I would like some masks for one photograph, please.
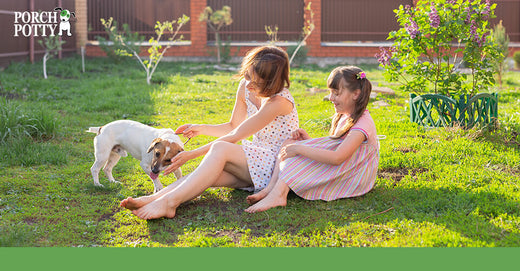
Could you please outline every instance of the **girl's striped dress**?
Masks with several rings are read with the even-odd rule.
[[[358,130],[364,133],[367,138],[348,160],[337,166],[321,163],[300,155],[287,159],[280,164],[280,168],[279,181],[284,181],[297,195],[308,200],[322,200],[329,201],[341,198],[345,198],[359,196],[368,192],[373,188],[376,177],[379,158],[379,146],[377,138],[375,125],[367,109],[351,130]],[[318,138],[300,141],[294,144],[303,144],[317,148],[335,150],[345,138],[345,137],[338,139],[332,139],[329,137]]]

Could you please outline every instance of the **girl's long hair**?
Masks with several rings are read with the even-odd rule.
[[[371,83],[365,76],[360,76],[363,72],[360,68],[353,66],[342,66],[334,69],[329,76],[327,82],[328,88],[337,90],[353,92],[360,88],[361,91],[355,103],[355,110],[347,120],[344,126],[337,129],[341,114],[335,114],[332,119],[331,126],[329,133],[331,137],[336,139],[342,137],[349,132],[350,129],[354,126],[364,113],[368,104],[372,87]]]

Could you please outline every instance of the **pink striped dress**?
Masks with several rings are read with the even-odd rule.
[[[367,109],[360,119],[351,129],[363,132],[367,138],[348,160],[337,166],[321,163],[300,155],[287,159],[281,163],[280,168],[279,180],[285,182],[297,195],[308,200],[322,200],[329,201],[342,198],[354,197],[362,195],[368,192],[373,188],[376,177],[379,158],[379,146],[377,138],[375,124]],[[294,144],[302,144],[321,149],[334,150],[341,144],[345,137],[338,139],[332,139],[329,137],[324,137],[300,141]]]

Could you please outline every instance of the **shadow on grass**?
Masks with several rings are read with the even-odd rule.
[[[520,202],[494,192],[468,192],[461,188],[402,188],[398,186],[393,188],[377,187],[365,196],[328,202],[320,201],[306,201],[290,193],[287,207],[278,207],[261,213],[251,214],[242,211],[248,206],[245,199],[249,193],[233,189],[226,201],[205,193],[202,198],[184,204],[179,207],[175,218],[146,221],[151,240],[165,245],[186,246],[221,246],[253,244],[270,247],[270,243],[259,243],[254,239],[267,239],[278,236],[277,246],[309,246],[298,239],[311,240],[317,236],[333,235],[337,239],[334,245],[357,246],[357,240],[350,239],[340,232],[354,231],[353,226],[362,222],[368,228],[358,233],[369,239],[364,245],[371,246],[383,246],[382,240],[400,246],[520,246],[520,234],[498,224],[516,222],[504,222],[509,217],[520,217]],[[439,230],[447,236],[428,236]],[[449,232],[457,233],[458,237],[450,236]],[[419,234],[424,234],[426,240],[413,240],[423,238]],[[389,230],[396,223],[401,226]],[[415,224],[406,226],[410,221]],[[383,233],[378,231],[385,227]]]

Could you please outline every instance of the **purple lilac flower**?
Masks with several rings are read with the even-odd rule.
[[[409,5],[405,5],[404,9],[406,14],[409,14],[411,11],[411,6]]]
[[[471,22],[471,18],[472,12],[470,8],[471,7],[467,7],[466,6],[465,11],[467,15],[466,14],[465,24],[469,24]]]
[[[484,9],[481,13],[482,17],[483,20],[487,20],[489,18],[490,6],[490,1],[488,0],[486,0],[485,8]]]
[[[432,5],[431,8],[431,12],[429,13],[430,25],[431,27],[435,28],[439,27],[440,23],[440,18],[436,9],[434,5]]]
[[[486,41],[486,40],[488,33],[486,32],[487,33],[483,33],[481,38],[477,41],[478,46],[481,47],[482,47],[482,46]]]
[[[416,38],[419,33],[420,33],[419,30],[417,23],[415,21],[411,20],[410,24],[405,24],[405,28],[407,32],[411,37],[412,39]]]
[[[481,38],[477,32],[478,27],[477,26],[475,20],[472,20],[470,28],[470,37],[472,41],[477,43],[478,47],[482,47],[483,43],[485,43],[488,33],[483,33]]]
[[[392,49],[388,49],[383,47],[380,47],[380,52],[375,55],[378,59],[378,62],[384,66],[385,67],[389,65],[390,65],[390,61],[392,56]]]
[[[471,21],[470,32],[470,37],[474,42],[477,38],[478,40],[477,28],[475,20],[473,20]]]

